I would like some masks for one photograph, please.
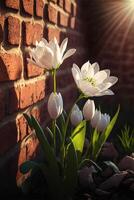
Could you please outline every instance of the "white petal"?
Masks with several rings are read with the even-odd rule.
[[[65,38],[62,42],[60,47],[61,57],[62,57],[67,47],[68,39],[69,38]]]
[[[110,82],[113,86],[118,80],[118,78],[113,76],[111,76],[104,80],[104,84],[106,82]]]
[[[81,71],[83,79],[88,78],[86,77],[92,78],[94,74],[94,69],[90,63],[89,61],[87,62],[83,65],[82,64]]]
[[[114,95],[114,92],[112,90],[108,89],[109,90],[106,90],[95,95],[97,96],[101,96],[110,95]]]
[[[81,72],[79,68],[76,64],[73,64],[72,70],[72,74],[75,81],[76,82],[80,80],[81,78]]]
[[[79,87],[82,92],[87,96],[91,97],[97,95],[95,94],[99,92],[99,89],[93,86],[88,82],[86,81],[80,80],[79,83]]]
[[[95,81],[96,79],[97,85],[98,85],[102,83],[107,77],[107,72],[106,74],[105,70],[104,70],[97,72],[94,77]]]
[[[63,61],[67,58],[73,55],[76,51],[76,49],[71,49],[67,51],[64,55],[62,59]]]
[[[97,126],[101,119],[101,112],[97,110],[96,111],[92,119],[91,120],[91,125],[93,128],[97,128]]]
[[[99,73],[99,64],[96,62],[92,64],[92,66],[94,69],[94,73],[95,75],[98,71]]]
[[[87,120],[91,120],[93,117],[95,113],[95,105],[93,100],[87,100],[87,101],[84,106],[83,109],[83,114],[85,119]]]

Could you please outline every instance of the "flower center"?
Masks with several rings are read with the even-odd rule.
[[[96,85],[96,80],[92,79],[94,78],[86,77],[84,80],[89,82],[91,85],[95,87]]]

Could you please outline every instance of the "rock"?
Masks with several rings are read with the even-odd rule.
[[[119,169],[122,170],[128,170],[126,169],[133,170],[134,172],[134,158],[133,158],[129,156],[125,156],[120,162],[118,165]]]
[[[79,172],[79,183],[82,188],[88,188],[92,190],[94,189],[95,185],[92,175],[92,174],[94,171],[95,170],[91,167],[87,168],[89,167],[86,167],[82,168]]]
[[[123,179],[125,178],[128,173],[127,171],[124,171],[119,174],[115,174],[111,177],[101,184],[100,183],[99,189],[106,190],[108,190],[114,188],[118,188]]]
[[[106,158],[107,159],[111,159],[114,160],[112,159],[117,159],[118,155],[118,153],[113,144],[108,142],[106,142],[103,146],[101,153],[102,157]]]
[[[102,177],[106,178],[112,176],[113,174],[113,170],[109,167],[108,167],[101,173]]]
[[[95,191],[96,195],[101,196],[106,196],[110,195],[110,192],[105,191],[97,188]]]

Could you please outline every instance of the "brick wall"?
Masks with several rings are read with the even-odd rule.
[[[58,84],[58,90],[62,92],[67,108],[77,94],[75,90],[73,90],[75,86],[70,71],[73,62],[75,62],[79,65],[87,59],[83,33],[81,14],[81,7],[77,1],[73,0],[53,0],[49,1],[39,0],[0,0],[0,44],[1,42],[0,51],[0,186],[1,190],[6,191],[14,192],[16,188],[16,180],[20,183],[25,177],[22,176],[18,170],[20,165],[24,160],[34,158],[38,143],[38,142],[35,136],[30,134],[31,132],[27,125],[23,116],[23,112],[30,112],[39,120],[42,125],[45,125],[49,120],[46,103],[49,94],[52,88],[52,80],[46,76],[43,70],[31,64],[28,64],[26,60],[29,48],[34,47],[36,40],[38,41],[43,37],[49,40],[55,36],[60,43],[65,37],[69,37],[69,47],[77,48],[77,53],[63,64],[57,78]]]
[[[130,114],[134,108],[134,8],[130,2],[126,0],[127,1],[117,0],[94,0],[89,2],[88,0],[83,0],[83,8],[85,12],[83,14],[83,18],[85,22],[85,31],[86,35],[85,37],[87,41],[87,47],[89,51],[90,59],[92,62],[95,61],[99,62],[102,67],[105,68],[107,67],[111,69],[111,73],[119,77],[119,81],[114,88],[116,95],[112,97],[106,97],[99,99],[99,103],[102,99],[103,104],[105,99],[106,101],[107,108],[111,107],[111,101],[115,103],[116,107],[119,102],[124,110],[130,110],[129,116],[130,118]]]

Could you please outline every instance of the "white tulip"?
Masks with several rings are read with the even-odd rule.
[[[101,117],[101,112],[96,109],[95,112],[95,113],[92,119],[91,120],[91,125],[93,128],[97,128],[98,126],[99,121],[100,123]]]
[[[98,131],[103,132],[107,127],[110,121],[110,116],[109,115],[105,113],[106,114],[102,114],[100,111],[96,110],[94,115],[92,119],[91,120],[91,125],[92,127],[97,129]]]
[[[52,119],[57,119],[61,114],[63,110],[63,101],[62,97],[60,93],[57,94],[57,93],[52,92],[50,95],[48,102],[48,110],[49,114]]]
[[[87,101],[84,106],[83,109],[83,114],[85,119],[87,120],[91,120],[93,117],[95,113],[95,105],[93,100],[87,100]]]
[[[70,118],[72,125],[77,126],[83,119],[82,111],[81,111],[77,105],[75,104],[72,110]]]
[[[40,43],[36,42],[36,46],[35,48],[31,50],[30,55],[30,59],[27,59],[29,62],[34,64],[42,68],[44,68],[48,70],[52,70],[53,68],[57,68],[62,64],[65,59],[69,57],[75,53],[76,49],[72,49],[68,50],[65,54],[65,51],[67,47],[68,39],[64,39],[60,46],[59,46],[56,38],[55,38],[49,42],[46,39],[42,38],[43,39],[39,42]]]
[[[78,87],[84,95],[92,97],[93,96],[97,96],[112,95],[114,94],[109,88],[113,85],[118,81],[118,78],[113,76],[110,76],[110,70],[103,70],[99,71],[99,65],[96,63],[91,64],[88,60],[82,67],[80,71],[80,68],[75,64],[73,64],[72,71],[73,77]]]

